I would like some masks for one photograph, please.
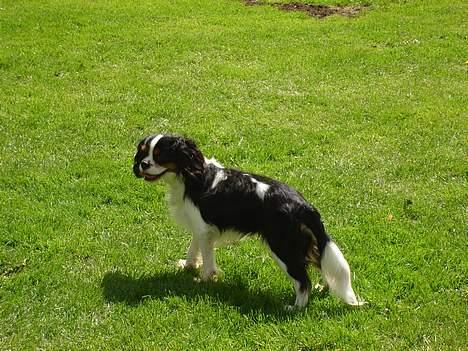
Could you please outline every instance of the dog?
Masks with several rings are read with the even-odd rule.
[[[239,237],[258,234],[269,247],[272,258],[293,282],[296,295],[295,304],[288,309],[301,309],[306,306],[311,288],[311,284],[307,271],[309,264],[315,267],[321,272],[324,283],[334,294],[349,305],[358,306],[366,303],[356,296],[351,285],[350,268],[342,253],[326,232],[319,213],[298,191],[283,183],[267,177],[224,167],[214,159],[207,159],[191,139],[179,136],[161,134],[148,136],[139,142],[134,158],[133,171],[135,176],[149,182],[165,181],[169,185],[168,202],[170,212],[177,223],[193,234],[185,260],[179,260],[180,266],[186,269],[197,269],[201,266],[201,281],[216,280],[218,269],[216,263],[214,248],[216,243],[226,238]]]

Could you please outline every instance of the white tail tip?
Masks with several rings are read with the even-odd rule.
[[[350,269],[348,264],[342,253],[334,242],[329,241],[324,249],[321,260],[321,270],[324,281],[327,283],[332,293],[333,293],[349,305],[356,306],[364,305],[366,302],[357,297],[352,289],[351,282]]]

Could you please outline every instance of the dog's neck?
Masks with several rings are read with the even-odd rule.
[[[196,177],[191,176],[186,178],[183,173],[178,174],[172,173],[163,178],[169,189],[168,196],[169,204],[177,203],[184,199],[188,197],[193,201],[194,199],[199,197],[199,194],[203,191],[204,183],[204,172]]]
[[[168,203],[171,207],[176,205],[180,203],[184,199],[185,195],[185,185],[183,179],[179,176],[174,173],[171,173],[164,177],[164,180],[168,187],[167,199]]]
[[[188,196],[192,201],[196,199],[199,194],[203,191],[203,187],[206,186],[205,181],[205,174],[208,166],[214,166],[220,169],[225,168],[216,159],[212,158],[211,159],[203,158],[203,171],[196,173],[196,176],[191,175],[187,177],[187,171],[183,171],[178,173],[169,173],[163,178],[169,188],[169,196],[168,198],[170,203],[181,200]]]

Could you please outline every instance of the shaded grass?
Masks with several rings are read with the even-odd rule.
[[[467,6],[461,2],[429,1],[401,2],[375,0],[367,11],[352,19],[337,17],[315,20],[302,13],[285,13],[269,7],[245,7],[241,1],[198,1],[171,2],[3,1],[0,5],[0,151],[0,349],[279,349],[283,350],[348,349],[464,349],[466,344],[466,209],[466,28],[462,25]],[[306,312],[295,315],[282,314],[281,306],[294,298],[289,282],[273,264],[262,246],[253,240],[217,252],[225,276],[218,284],[198,285],[189,276],[176,271],[173,263],[184,255],[189,238],[170,222],[164,202],[164,187],[141,184],[130,174],[135,142],[145,134],[164,131],[183,133],[196,139],[207,156],[215,155],[222,163],[279,178],[296,187],[319,208],[328,228],[343,250],[353,270],[356,289],[371,305],[359,310],[348,309],[330,296],[313,296]]]

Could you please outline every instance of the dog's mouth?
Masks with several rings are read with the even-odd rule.
[[[154,182],[160,179],[163,175],[167,173],[168,170],[164,170],[164,171],[156,175],[148,174],[143,172],[140,174],[144,179],[146,181],[150,182]]]

